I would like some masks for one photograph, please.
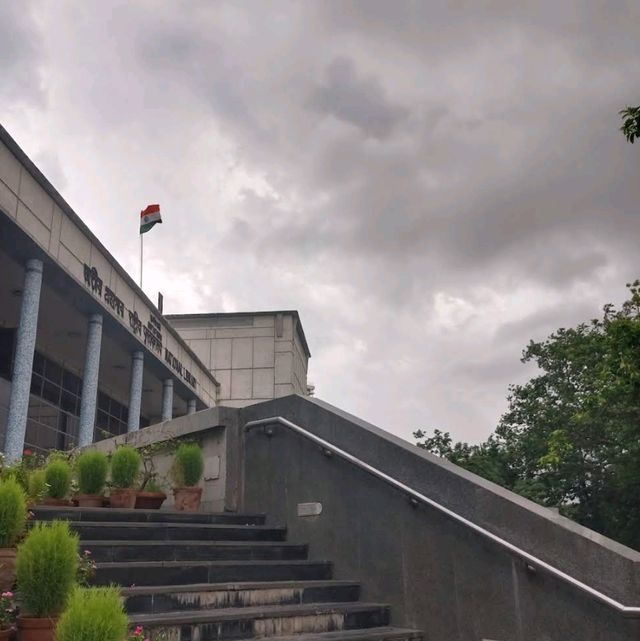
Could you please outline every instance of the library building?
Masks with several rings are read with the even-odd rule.
[[[7,460],[18,458],[25,448],[41,451],[79,446],[220,404],[237,407],[293,393],[310,394],[313,388],[307,385],[307,367],[310,353],[297,311],[290,311],[164,315],[82,221],[7,132],[0,125],[0,444]]]

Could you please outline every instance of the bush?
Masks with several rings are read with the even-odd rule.
[[[27,494],[28,498],[31,503],[37,503],[43,499],[47,494],[47,484],[45,471],[43,468],[32,471],[28,478],[28,489]]]
[[[78,537],[70,531],[69,524],[65,521],[54,521],[50,523],[38,523],[33,527],[25,540],[18,548],[16,563],[18,592],[20,597],[23,613],[29,616],[40,618],[59,615],[63,610],[75,583],[78,564]]]
[[[0,548],[10,548],[15,546],[17,542],[24,532],[26,524],[27,515],[26,500],[25,494],[19,483],[14,478],[8,478],[0,483]]]
[[[112,586],[99,588],[76,588],[69,599],[68,607],[59,620],[56,631],[56,641],[122,641],[126,638],[128,623],[128,618],[124,612],[122,600],[118,589]]]
[[[28,492],[28,479],[31,472],[42,467],[44,462],[43,456],[35,453],[29,449],[25,449],[21,458],[15,461],[9,465],[2,468],[1,475],[2,479],[11,478],[17,481],[25,492]]]
[[[204,465],[202,450],[200,446],[196,443],[183,443],[177,448],[174,467],[175,479],[179,485],[190,487],[197,485],[201,478],[203,473]]]
[[[63,499],[67,497],[70,489],[72,477],[71,467],[67,461],[60,459],[54,459],[46,466],[45,471],[46,484],[48,485],[47,492],[50,497],[56,499]]]
[[[128,446],[121,446],[113,454],[111,460],[111,476],[112,484],[118,488],[133,488],[138,475],[141,460],[141,456],[135,448]]]
[[[82,494],[97,495],[102,494],[106,482],[108,471],[108,460],[105,454],[96,450],[91,450],[83,453],[79,456],[76,462],[76,466],[78,477],[79,492]]]

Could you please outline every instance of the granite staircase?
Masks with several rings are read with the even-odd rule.
[[[286,528],[265,525],[265,515],[243,514],[192,514],[163,511],[62,508],[39,508],[34,512],[37,520],[66,519],[80,536],[82,549],[90,550],[97,565],[94,584],[120,584],[132,625],[140,625],[155,638],[177,641],[247,640],[268,637],[269,641],[421,641],[422,633],[415,631],[390,626],[390,608],[385,604],[360,602],[360,585],[356,582],[332,579],[332,564],[325,560],[308,560],[308,545],[286,542]]]

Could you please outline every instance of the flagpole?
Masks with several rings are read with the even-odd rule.
[[[140,287],[142,290],[143,274],[143,235],[144,234],[140,233],[140,283]]]

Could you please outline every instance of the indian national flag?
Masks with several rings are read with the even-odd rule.
[[[148,231],[157,223],[162,223],[159,204],[151,204],[141,211],[140,218],[140,234],[146,233]]]

